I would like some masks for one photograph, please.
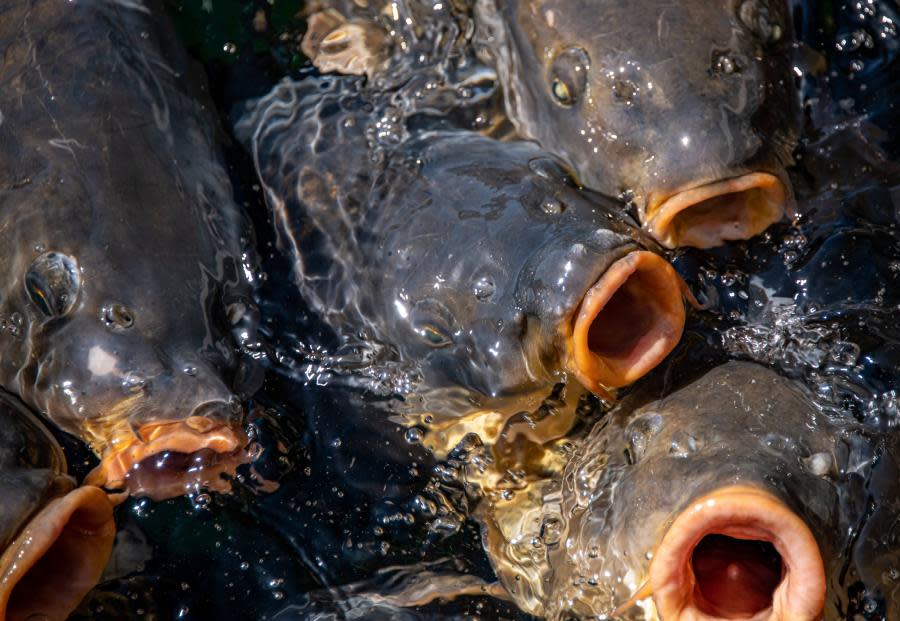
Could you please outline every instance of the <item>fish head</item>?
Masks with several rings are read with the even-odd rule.
[[[501,143],[470,133],[433,134],[413,144],[408,168],[390,167],[395,172],[380,181],[392,191],[380,196],[376,243],[380,257],[376,285],[392,339],[430,376],[472,388],[488,395],[503,395],[541,385],[565,371],[574,372],[585,385],[599,392],[629,383],[657,364],[677,343],[684,321],[681,281],[666,261],[641,247],[636,228],[618,216],[607,198],[580,193],[564,166],[531,143]]]
[[[818,620],[825,604],[826,574],[837,573],[852,525],[866,510],[851,498],[863,487],[866,474],[845,476],[851,454],[868,454],[860,463],[868,464],[873,454],[870,447],[818,413],[802,390],[768,369],[750,363],[733,362],[714,369],[699,380],[665,398],[637,408],[622,407],[594,429],[565,471],[560,515],[568,516],[562,538],[567,544],[549,552],[549,565],[555,568],[549,616],[570,612],[581,615],[618,614],[637,603],[647,607],[651,594],[657,613],[664,619],[787,618]]]
[[[588,0],[511,0],[483,19],[486,24],[506,96],[509,115],[521,133],[568,160],[586,186],[613,196],[625,195],[636,203],[642,225],[663,246],[711,247],[759,233],[794,207],[786,172],[799,130],[799,104],[790,63],[791,27],[786,1],[778,0],[730,0],[726,2],[592,2]]]
[[[199,485],[219,486],[219,473],[242,462],[248,441],[242,427],[243,409],[226,380],[238,361],[223,325],[227,325],[226,308],[214,286],[200,296],[187,283],[155,282],[159,275],[150,272],[137,288],[132,274],[102,273],[109,263],[86,252],[80,257],[60,251],[49,251],[34,259],[26,272],[24,288],[32,318],[29,337],[33,361],[23,369],[19,379],[21,396],[44,412],[59,426],[87,441],[103,461],[88,479],[91,483],[159,498],[180,495]]]

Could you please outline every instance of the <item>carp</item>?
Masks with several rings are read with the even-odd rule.
[[[0,386],[16,394],[64,430],[88,442],[103,461],[88,479],[93,483],[161,497],[184,494],[187,485],[218,485],[219,475],[245,460],[241,407],[234,390],[253,366],[242,364],[235,337],[242,334],[252,341],[254,314],[242,261],[245,222],[231,195],[231,186],[218,149],[214,114],[161,8],[141,2],[58,2],[51,0],[17,0],[0,8],[0,215],[5,251],[0,259],[4,279],[0,285]]]
[[[297,279],[307,301],[348,342],[362,331],[418,366],[425,387],[460,386],[494,398],[555,384],[567,372],[598,394],[630,384],[656,366],[678,343],[685,319],[684,283],[663,257],[650,251],[635,225],[620,215],[613,200],[580,191],[561,162],[529,142],[499,142],[468,131],[427,130],[416,132],[392,149],[369,148],[367,119],[371,112],[352,80],[327,78],[280,85],[243,120],[239,128],[249,143],[283,246],[294,260]]]

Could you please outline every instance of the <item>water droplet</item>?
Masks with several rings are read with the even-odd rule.
[[[674,457],[685,458],[700,449],[700,444],[695,437],[683,431],[679,430],[672,434],[672,438],[669,453]]]
[[[552,197],[548,197],[542,202],[541,207],[544,212],[551,215],[556,215],[562,213],[564,207],[561,201],[557,199]]]
[[[207,509],[212,501],[211,495],[207,493],[200,493],[194,496],[192,500],[194,508],[199,510],[203,510]]]
[[[421,428],[417,427],[413,427],[408,429],[406,433],[406,441],[411,444],[418,444],[422,441],[424,436],[424,432]]]
[[[480,300],[486,300],[495,294],[496,287],[492,279],[486,276],[482,276],[473,284],[473,292],[476,298]]]

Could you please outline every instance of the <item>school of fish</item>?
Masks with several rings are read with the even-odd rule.
[[[0,3],[0,234],[5,243],[0,293],[0,620],[67,619],[101,579],[117,550],[117,508],[131,496],[158,502],[200,492],[232,493],[235,481],[258,480],[262,494],[279,488],[253,471],[263,449],[248,418],[267,374],[277,373],[307,392],[320,389],[297,369],[321,361],[333,386],[366,405],[366,429],[394,425],[435,462],[461,473],[464,519],[475,522],[493,577],[412,566],[386,588],[374,578],[340,586],[335,612],[311,609],[335,596],[328,589],[285,607],[275,618],[445,618],[415,610],[467,596],[494,597],[538,618],[797,621],[848,618],[847,572],[878,594],[881,618],[900,619],[900,437],[890,416],[867,416],[820,388],[821,361],[789,339],[807,326],[786,313],[793,303],[824,320],[857,312],[859,326],[898,323],[900,245],[894,244],[900,172],[878,146],[856,136],[844,152],[813,125],[826,115],[804,99],[800,68],[818,59],[797,40],[802,12],[786,0],[472,0],[447,4],[422,0],[310,0],[299,8],[307,28],[296,42],[308,65],[220,116],[206,77],[180,41],[164,3],[153,0],[12,0]],[[296,293],[325,336],[324,355],[303,336],[262,331],[257,259],[275,252],[289,265],[290,278],[268,285]],[[747,328],[723,328],[730,304],[691,267],[742,256],[755,267]],[[805,223],[815,243],[798,291],[785,290],[777,276],[785,265],[751,249],[787,221]],[[829,355],[892,386],[900,361],[884,331],[853,355],[840,340]],[[838,236],[870,235],[868,269],[881,289],[861,292]],[[236,195],[233,151],[246,155],[268,212],[248,213]],[[66,452],[72,442],[87,447],[91,469],[69,469]],[[753,344],[780,331],[782,359],[767,358]],[[817,220],[847,224],[826,240],[815,238]],[[257,248],[254,227],[271,227],[273,248]],[[887,310],[877,317],[851,301],[871,299]],[[359,487],[388,489],[372,470]],[[710,352],[705,366],[691,363],[691,350]],[[266,339],[299,341],[288,353]],[[853,193],[862,178],[874,192]]]

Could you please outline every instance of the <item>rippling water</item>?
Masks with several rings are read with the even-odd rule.
[[[233,496],[201,495],[159,503],[133,498],[117,510],[120,536],[105,578],[73,617],[99,619],[316,618],[395,618],[389,608],[370,607],[353,613],[353,590],[342,587],[382,572],[374,585],[384,593],[405,580],[402,567],[436,575],[465,573],[492,580],[477,526],[465,513],[477,496],[458,480],[463,458],[459,452],[440,464],[420,443],[418,434],[384,421],[385,396],[349,388],[334,376],[335,341],[290,286],[290,262],[275,251],[264,204],[248,156],[234,143],[228,154],[238,195],[255,220],[261,257],[255,280],[270,346],[266,384],[251,404],[251,430],[262,451],[257,462],[241,470]],[[876,429],[894,428],[900,421],[900,188],[894,186],[900,161],[900,68],[897,6],[891,2],[795,2],[795,19],[800,38],[808,48],[801,68],[808,117],[794,178],[803,215],[795,222],[779,224],[758,238],[712,251],[681,250],[673,263],[709,309],[694,315],[672,360],[644,381],[675,387],[730,356],[761,361],[810,384],[822,410],[850,415]],[[168,5],[187,45],[207,69],[224,124],[229,127],[235,103],[265,93],[280,77],[308,72],[298,44],[305,27],[294,3],[188,0]],[[419,609],[422,618],[529,618],[511,605],[484,595]],[[847,619],[884,619],[885,606],[850,572],[845,577]],[[67,441],[73,469],[80,475],[93,465],[87,452]],[[391,368],[357,369],[359,376],[391,384]]]

